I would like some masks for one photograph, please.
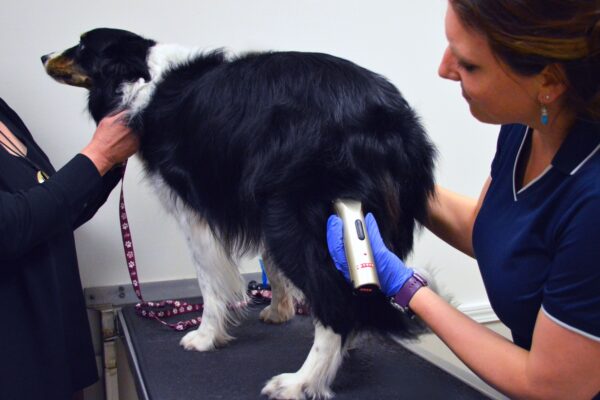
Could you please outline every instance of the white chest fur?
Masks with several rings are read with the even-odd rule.
[[[148,66],[151,79],[148,82],[141,78],[137,81],[124,83],[121,87],[122,98],[121,103],[122,108],[126,108],[130,111],[131,115],[135,115],[145,108],[151,99],[157,85],[163,78],[165,73],[191,60],[207,51],[206,49],[190,48],[175,44],[157,44],[150,49],[147,59]]]

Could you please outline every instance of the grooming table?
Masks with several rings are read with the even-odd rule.
[[[250,307],[248,316],[240,325],[229,330],[236,339],[217,351],[205,352],[185,351],[178,343],[184,333],[174,331],[155,321],[137,316],[133,306],[124,306],[119,313],[119,323],[129,358],[140,400],[249,399],[267,399],[259,394],[266,381],[277,374],[296,371],[303,363],[312,345],[314,330],[310,317],[298,315],[293,320],[281,325],[268,325],[258,320],[258,315],[263,306],[258,305]],[[336,400],[379,399],[484,399],[488,397],[435,365],[416,355],[400,345],[384,339],[366,338],[353,349],[345,359],[332,386]],[[201,299],[189,299],[196,304]]]

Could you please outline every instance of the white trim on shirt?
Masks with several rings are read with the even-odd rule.
[[[552,321],[565,328],[569,330],[579,334],[594,341],[599,342],[600,342],[600,336],[596,336],[589,333],[581,330],[577,328],[571,326],[561,321],[555,317],[553,316],[542,306],[541,308],[545,315],[549,317]]]
[[[574,175],[589,159],[593,157],[593,156],[600,148],[600,144],[598,144],[594,150],[575,168],[571,171],[570,175]]]
[[[525,128],[525,132],[518,151],[514,161],[513,170],[512,182],[513,190],[513,195],[515,203],[517,201],[516,180],[516,171],[517,167],[525,141],[528,135],[529,131],[530,128],[526,126]]]
[[[516,174],[517,166],[521,156],[521,152],[523,148],[525,142],[527,138],[531,133],[531,128],[526,126],[526,130],[514,162],[513,171],[513,191],[514,201],[517,201],[517,195],[520,194],[530,187],[546,175],[547,172],[553,168],[552,164],[548,165],[540,174],[523,187],[520,190],[516,191]]]
[[[528,188],[543,177],[553,166],[552,165],[548,165],[542,172],[541,174],[531,181],[525,186],[518,191],[517,194],[519,194],[523,192],[524,190]]]

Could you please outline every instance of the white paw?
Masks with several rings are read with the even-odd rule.
[[[316,399],[329,399],[333,397],[333,393],[327,389],[323,389],[319,391],[312,388],[310,384],[302,379],[301,378],[298,373],[287,373],[278,375],[270,379],[260,393],[267,396],[271,399],[299,400],[303,400],[307,398]]]
[[[273,305],[269,305],[261,311],[259,316],[262,321],[267,323],[276,324],[281,324],[293,318],[295,314],[295,309],[292,307],[274,307]]]
[[[205,351],[213,350],[218,344],[214,334],[210,334],[206,332],[200,332],[199,330],[195,330],[188,333],[180,340],[180,345],[184,347],[186,350]]]

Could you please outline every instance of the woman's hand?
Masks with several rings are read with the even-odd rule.
[[[119,113],[103,118],[99,123],[90,143],[80,152],[89,158],[97,168],[102,176],[115,165],[123,162],[136,152],[139,146],[139,140],[136,134],[127,126],[126,119],[126,110]]]
[[[397,293],[408,279],[413,275],[414,271],[405,265],[402,260],[393,253],[387,249],[382,239],[375,219],[371,213],[368,213],[365,218],[366,226],[382,291],[386,296],[391,296]],[[329,251],[337,269],[341,272],[348,281],[350,281],[349,269],[346,257],[343,238],[343,221],[336,215],[331,215],[328,220],[327,227],[327,239]]]

